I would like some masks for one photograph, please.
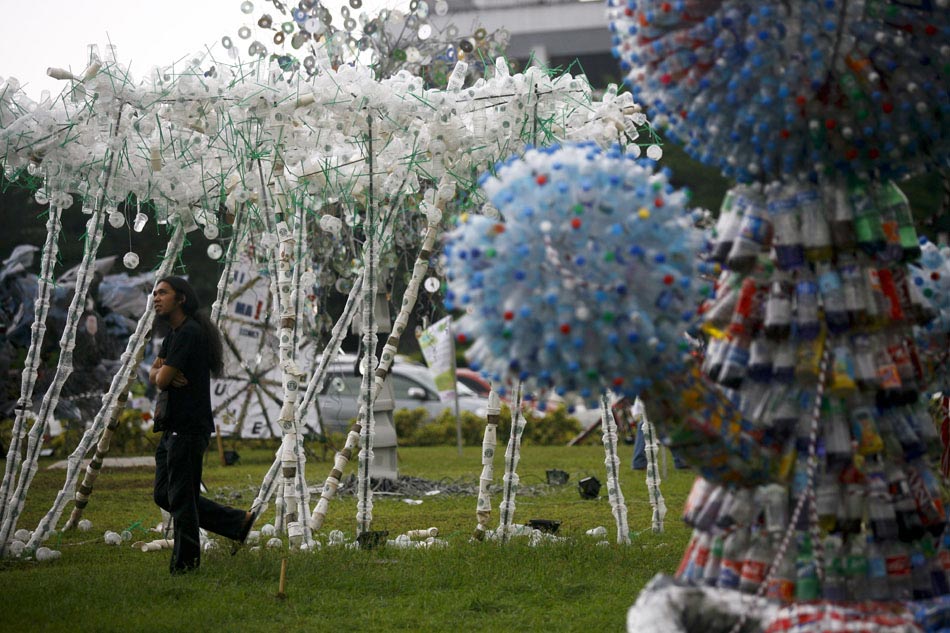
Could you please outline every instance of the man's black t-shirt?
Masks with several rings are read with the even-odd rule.
[[[183,387],[169,387],[169,418],[167,426],[168,430],[184,434],[211,434],[214,430],[210,393],[210,368],[209,364],[210,352],[207,339],[203,335],[200,325],[193,318],[187,318],[178,328],[171,331],[162,344],[159,354],[166,364],[182,372],[188,384]]]

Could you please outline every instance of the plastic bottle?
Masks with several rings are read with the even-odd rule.
[[[766,302],[764,326],[766,337],[772,340],[782,340],[787,339],[791,330],[792,314],[792,303],[795,287],[786,274],[782,272],[776,272],[770,284],[768,297]]]
[[[861,601],[869,599],[868,593],[869,589],[867,582],[869,571],[868,560],[866,550],[866,539],[861,535],[857,534],[848,540],[846,551],[844,569],[848,599],[852,600]]]
[[[850,327],[850,322],[846,305],[842,280],[836,269],[830,264],[826,262],[819,262],[817,268],[818,282],[826,324],[830,333],[839,334],[847,331]]]
[[[799,340],[807,341],[814,340],[818,335],[820,326],[818,318],[818,287],[812,274],[808,271],[802,271],[795,286],[795,308],[793,320],[794,327],[793,334]]]
[[[877,258],[883,263],[897,263],[903,258],[903,250],[900,240],[899,227],[895,208],[892,204],[890,189],[885,185],[874,188],[874,199],[880,218],[881,227],[884,237],[884,248],[876,253]]]
[[[777,267],[782,270],[789,270],[800,268],[804,263],[804,250],[796,197],[793,191],[786,189],[780,189],[769,199],[768,208],[773,225],[774,233],[772,245],[774,250]]]
[[[840,275],[845,308],[849,321],[853,324],[863,324],[867,322],[866,292],[864,286],[864,278],[862,268],[850,253],[839,254],[838,263],[838,270]]]
[[[767,341],[761,338],[757,338],[752,341],[749,353],[748,370],[747,375],[750,380],[761,383],[768,383],[772,376],[772,359],[771,344]]]
[[[708,586],[715,586],[718,580],[723,553],[724,538],[720,535],[716,535],[712,539],[710,550],[706,565],[702,573],[703,583]]]
[[[742,566],[742,570],[740,575],[739,590],[745,593],[753,594],[757,592],[764,581],[773,557],[773,550],[767,533],[760,531],[753,536],[751,545],[747,551]]]
[[[881,225],[880,217],[874,199],[868,193],[865,183],[855,179],[849,185],[849,199],[854,215],[854,229],[857,246],[868,255],[873,255],[882,250],[885,244],[885,240]]]
[[[932,556],[933,548],[928,538],[914,543],[910,547],[910,555],[912,594],[914,600],[925,600],[933,598],[936,594],[931,573],[931,561],[925,553],[925,542],[930,545],[929,550]]]
[[[737,189],[731,189],[726,192],[720,208],[720,214],[714,232],[715,244],[711,259],[721,264],[725,263],[738,233],[742,218],[740,210],[736,208]]]
[[[702,477],[696,477],[687,496],[684,506],[682,518],[684,522],[691,526],[695,527],[695,521],[702,507],[705,503],[713,487],[707,480]]]
[[[829,388],[832,395],[841,398],[846,398],[854,394],[857,389],[857,385],[854,358],[849,345],[842,343],[834,347]]]
[[[822,414],[825,454],[828,465],[833,472],[837,472],[852,461],[852,453],[850,425],[846,415],[845,403],[839,398],[824,398],[822,405]]]
[[[932,569],[932,574],[935,578],[933,582],[938,595],[945,595],[950,592],[950,531],[946,531],[940,538],[940,544],[934,559],[934,566]],[[938,575],[943,577],[942,579],[937,577]]]
[[[749,273],[754,266],[761,251],[770,247],[772,239],[772,226],[762,205],[761,196],[750,193],[748,206],[746,207],[738,233],[734,241],[727,260],[727,265],[731,270],[741,273]]]
[[[853,354],[855,373],[855,377],[858,387],[863,391],[868,392],[876,389],[879,381],[874,356],[874,351],[869,335],[859,334],[852,337],[853,347]]]
[[[749,545],[749,528],[740,528],[730,533],[724,538],[722,559],[720,565],[719,575],[716,586],[720,588],[734,589],[738,590],[745,553]]]
[[[819,526],[826,532],[831,532],[835,530],[838,510],[842,505],[841,500],[840,487],[834,474],[825,472],[820,476],[815,493],[815,500]]]
[[[887,570],[887,560],[881,548],[871,534],[866,534],[867,565],[868,569],[866,598],[870,600],[881,601],[893,599],[891,595],[890,581]]]
[[[806,259],[813,262],[827,261],[831,259],[833,252],[830,229],[826,218],[821,206],[821,198],[818,190],[812,187],[800,190],[796,198],[801,216],[801,230],[804,252]]]
[[[796,358],[796,349],[794,344],[788,340],[778,343],[775,349],[772,368],[774,381],[783,384],[791,384],[794,380],[795,376]]]
[[[694,529],[689,542],[681,560],[677,570],[675,573],[675,577],[681,579],[685,579],[686,572],[690,564],[694,559],[696,547],[703,533]]]
[[[898,528],[898,535],[900,539],[907,542],[916,541],[924,535],[924,528],[917,510],[917,507],[902,469],[892,462],[887,464],[886,471],[889,492],[892,500]]]
[[[714,526],[722,506],[722,502],[725,495],[725,491],[722,487],[716,486],[709,494],[704,504],[696,515],[693,524],[698,530],[708,531]],[[708,541],[706,545],[708,549]]]
[[[810,534],[805,532],[797,535],[798,544],[796,562],[796,572],[795,601],[800,602],[805,602],[817,600],[820,594],[820,590],[816,564],[814,560]]]
[[[729,389],[739,389],[746,375],[750,357],[749,342],[748,337],[740,336],[729,342],[727,351],[717,381],[723,386]]]
[[[911,573],[911,562],[909,553],[906,545],[898,541],[889,541],[884,547],[884,553],[888,579],[891,593],[891,599],[898,600],[911,600],[913,592],[913,587]]]
[[[888,490],[884,474],[880,466],[880,461],[878,457],[874,462],[869,463],[867,473],[868,519],[876,540],[880,542],[887,542],[898,538],[897,517]]]
[[[856,244],[854,229],[854,216],[847,190],[842,184],[838,183],[833,188],[833,209],[831,225],[832,242],[838,252],[850,252],[855,248]]]
[[[786,604],[791,603],[795,598],[795,589],[797,572],[796,567],[796,554],[792,545],[781,560],[776,563],[776,567],[768,581],[766,588],[765,596],[770,599],[779,601]]]
[[[785,486],[778,484],[769,484],[759,488],[757,492],[758,504],[764,511],[764,527],[767,532],[775,534],[780,533],[787,527],[789,516],[789,501],[788,490]]]
[[[829,535],[823,540],[824,556],[824,579],[822,585],[822,598],[831,601],[842,601],[847,599],[847,585],[844,571],[843,546],[841,538],[836,535]]]
[[[702,584],[704,571],[710,554],[711,536],[705,532],[700,532],[690,560],[681,579],[693,584]]]

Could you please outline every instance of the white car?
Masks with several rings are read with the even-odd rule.
[[[326,433],[348,431],[359,410],[362,376],[358,371],[356,355],[343,355],[330,363],[323,390],[319,395],[320,418]],[[397,357],[393,365],[391,375],[395,410],[425,408],[432,420],[447,409],[454,413],[454,401],[445,402],[441,401],[432,376],[426,366]],[[458,388],[459,411],[470,411],[483,418],[486,412],[487,398],[481,397],[460,382]]]

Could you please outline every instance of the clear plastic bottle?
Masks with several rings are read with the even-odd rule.
[[[843,283],[838,271],[829,263],[820,261],[817,265],[818,284],[821,296],[825,319],[829,332],[833,334],[839,334],[846,331],[851,327],[844,295]]]
[[[738,589],[746,551],[749,546],[749,529],[744,527],[731,532],[725,537],[723,545],[723,553],[716,587],[728,589]]]
[[[804,249],[795,193],[788,188],[781,188],[769,197],[768,208],[773,224],[774,234],[772,243],[777,267],[782,270],[790,270],[798,268],[804,265]]]
[[[887,570],[887,560],[878,543],[871,534],[866,534],[866,541],[867,563],[868,568],[866,598],[870,600],[881,601],[892,599],[889,576]]]
[[[739,336],[730,341],[717,381],[727,389],[739,389],[746,375],[750,358],[749,339],[744,336]]]
[[[869,599],[867,579],[869,574],[866,539],[861,534],[855,534],[848,541],[846,549],[845,572],[848,599],[852,600],[861,601]]]
[[[841,499],[840,486],[834,474],[825,472],[819,478],[815,493],[815,500],[819,526],[826,532],[833,532],[836,527],[838,511],[842,504]]]
[[[712,542],[707,562],[702,575],[704,584],[708,586],[715,586],[718,581],[721,563],[723,555],[724,539],[722,535],[717,535],[712,538]]]
[[[910,549],[911,578],[912,586],[912,595],[914,600],[927,600],[933,598],[936,594],[931,573],[931,562],[925,553],[924,540],[911,544]],[[932,545],[929,548],[932,555],[933,551]],[[926,541],[929,545],[929,537]]]
[[[739,590],[745,593],[753,594],[757,592],[764,581],[770,565],[773,559],[773,549],[768,536],[764,531],[759,531],[753,536],[751,545],[747,551],[742,566],[742,570],[740,575]]]
[[[750,192],[748,205],[742,218],[738,234],[735,238],[727,260],[727,265],[731,270],[741,273],[747,273],[752,270],[761,251],[771,247],[772,235],[772,226],[762,202],[760,195]]]
[[[843,544],[841,538],[836,535],[829,535],[823,540],[824,556],[824,579],[822,585],[822,598],[831,601],[843,601],[847,599],[847,585],[844,571]]]
[[[791,384],[794,380],[795,376],[796,358],[796,349],[794,344],[789,339],[781,342],[776,346],[773,358],[772,370],[773,374],[773,380],[778,383],[785,384]]]
[[[767,583],[765,596],[770,599],[776,600],[786,604],[793,602],[795,598],[795,589],[797,572],[796,567],[796,552],[793,544],[785,554],[781,561],[778,561],[776,567]]]
[[[833,188],[833,211],[831,225],[832,242],[838,252],[849,252],[855,249],[856,243],[854,229],[854,215],[846,188],[839,182]]]
[[[807,341],[814,340],[818,335],[820,328],[818,316],[818,286],[812,274],[807,271],[802,271],[795,286],[795,304],[793,322],[794,326],[793,331],[795,337],[799,340]]]
[[[864,286],[864,277],[862,268],[850,253],[839,254],[838,263],[838,270],[841,278],[842,290],[846,312],[850,323],[856,324],[863,324],[867,322],[866,292]]]
[[[866,475],[867,479],[868,519],[876,540],[880,542],[887,542],[898,538],[898,532],[897,519],[893,504],[889,494],[883,470],[880,465],[880,459],[878,456],[873,462],[869,462]]]
[[[916,541],[924,535],[925,531],[919,515],[904,472],[898,465],[891,462],[886,465],[886,473],[889,491],[892,501],[896,517],[899,538],[906,542]]]
[[[888,579],[891,593],[891,599],[900,600],[911,600],[913,593],[910,556],[906,544],[898,541],[888,541],[884,547],[884,553]]]
[[[795,598],[796,602],[806,602],[817,600],[821,594],[820,590],[817,569],[813,554],[810,533],[805,532],[797,534],[798,549],[797,547]]]
[[[693,584],[702,584],[704,572],[710,553],[711,538],[709,534],[705,532],[701,532],[696,542],[691,559],[688,564],[684,573],[682,579]]]
[[[784,272],[776,272],[770,284],[768,297],[766,302],[764,326],[766,337],[772,340],[782,340],[787,339],[791,330],[792,314],[792,304],[795,288],[792,282]]]
[[[771,344],[767,341],[761,338],[757,338],[752,341],[749,353],[748,370],[748,378],[753,381],[761,383],[768,383],[772,376],[772,359]]]
[[[830,228],[826,217],[821,205],[821,197],[818,190],[812,187],[806,187],[799,192],[796,198],[801,216],[801,231],[805,257],[808,261],[817,262],[827,261],[832,258],[833,252]]]
[[[850,425],[846,413],[845,403],[839,398],[825,398],[822,404],[823,418],[823,430],[825,453],[829,468],[835,472],[851,463],[853,457],[852,452]]]
[[[884,249],[885,240],[881,225],[881,219],[873,197],[868,193],[866,183],[853,178],[849,186],[849,199],[854,215],[854,229],[857,246],[870,256]]]

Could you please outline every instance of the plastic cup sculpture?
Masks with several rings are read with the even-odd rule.
[[[948,154],[948,3],[803,1],[798,2],[611,2],[608,10],[616,55],[636,96],[669,126],[669,133],[693,155],[740,182],[727,194],[710,241],[709,260],[723,265],[713,295],[703,304],[705,355],[700,368],[705,384],[717,383],[774,465],[768,479],[696,480],[684,517],[696,529],[675,578],[686,588],[656,580],[627,615],[629,631],[677,614],[686,622],[698,603],[721,612],[723,630],[748,626],[787,631],[803,617],[802,630],[823,630],[831,618],[856,620],[877,630],[909,630],[944,625],[947,607],[920,602],[950,592],[941,559],[946,548],[944,494],[935,464],[941,447],[923,401],[934,375],[914,334],[935,314],[922,292],[924,277],[908,265],[922,254],[910,205],[893,180],[930,169],[946,169]],[[676,438],[665,417],[654,415],[655,422]]]
[[[43,253],[43,270],[53,269],[59,219],[77,197],[89,216],[84,255],[52,385],[36,412],[31,407],[49,285],[40,283],[32,343],[0,493],[0,553],[7,553],[35,471],[43,433],[71,367],[69,355],[103,230],[140,230],[149,224],[170,233],[168,249],[156,264],[161,274],[172,270],[188,232],[200,230],[211,240],[232,234],[226,249],[216,242],[208,254],[224,264],[212,315],[219,321],[240,302],[231,297],[236,264],[253,252],[253,266],[267,275],[276,343],[275,400],[280,400],[275,426],[283,436],[281,447],[254,503],[260,509],[277,493],[281,523],[295,544],[309,544],[354,447],[361,442],[361,490],[369,494],[367,478],[372,457],[372,416],[362,413],[311,516],[302,445],[304,419],[346,329],[362,302],[364,349],[376,349],[372,309],[385,261],[402,248],[416,257],[407,291],[379,364],[367,358],[364,412],[371,412],[378,386],[388,371],[442,228],[442,213],[460,192],[474,193],[477,172],[526,144],[590,137],[605,145],[620,139],[634,141],[645,122],[630,97],[613,91],[595,100],[585,79],[550,75],[536,68],[513,76],[502,58],[490,67],[490,76],[465,87],[466,66],[457,64],[445,90],[424,88],[422,79],[403,72],[381,79],[361,66],[322,67],[307,79],[261,61],[230,66],[210,57],[199,57],[179,67],[156,70],[138,84],[113,55],[103,59],[92,49],[88,68],[81,75],[50,69],[67,86],[59,98],[35,102],[22,93],[15,79],[6,80],[0,93],[0,155],[9,180],[26,171],[43,183],[36,200],[50,204],[50,236]],[[121,367],[69,463],[65,484],[47,514],[17,550],[31,552],[52,533],[69,499],[88,504],[94,473],[76,490],[82,459],[95,443],[100,460],[109,444],[101,439],[124,404],[123,396],[151,328],[152,310],[146,309],[123,354]],[[307,324],[306,295],[318,280],[348,294],[347,306],[332,329],[329,345],[313,372],[298,355],[298,336]],[[334,262],[318,270],[301,255],[315,243],[331,243]],[[371,501],[361,495],[359,529],[366,532],[371,518]],[[343,285],[325,271],[341,259],[350,262]],[[133,199],[136,218],[124,223],[119,205]],[[422,227],[420,240],[400,241],[406,226]],[[137,252],[128,252],[123,259],[131,269],[139,264]]]

